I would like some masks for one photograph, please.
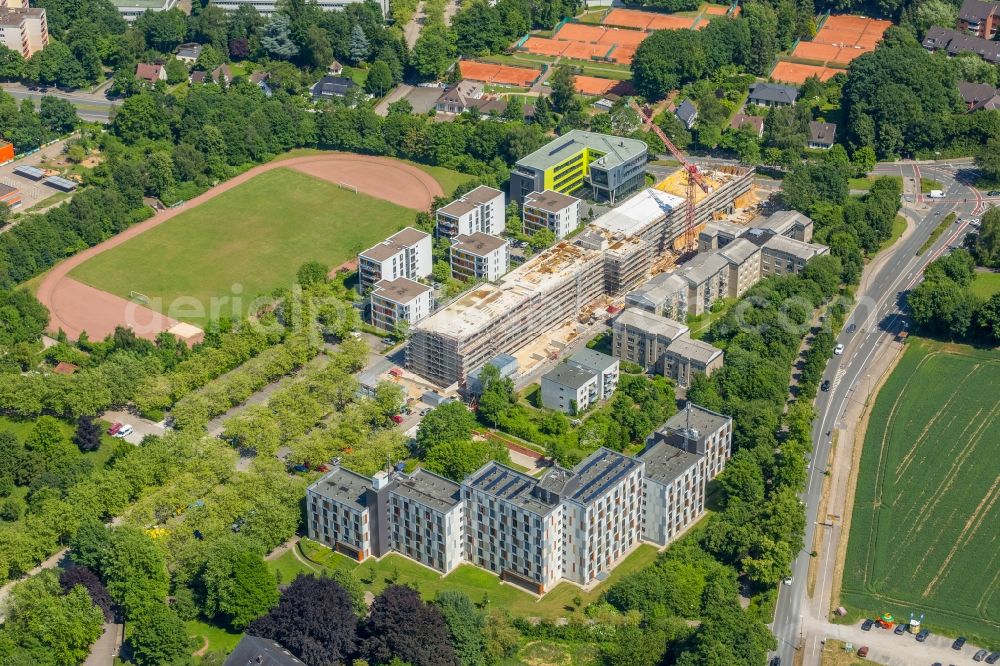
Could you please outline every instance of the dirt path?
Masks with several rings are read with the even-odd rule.
[[[328,153],[274,161],[258,166],[211,189],[179,207],[165,211],[59,263],[44,278],[38,288],[37,297],[50,311],[49,331],[55,332],[61,329],[73,340],[86,331],[92,339],[100,339],[112,332],[117,325],[134,325],[138,335],[153,340],[160,331],[169,329],[176,322],[136,303],[87,286],[69,277],[72,270],[94,256],[118,246],[139,235],[268,171],[278,168],[289,168],[336,183],[349,185],[364,193],[404,206],[419,210],[428,210],[434,196],[443,196],[443,190],[433,177],[415,167],[393,159],[340,153]]]

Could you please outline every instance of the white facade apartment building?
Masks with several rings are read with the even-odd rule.
[[[390,281],[384,280],[377,282],[370,295],[370,309],[372,325],[382,330],[390,332],[396,331],[400,325],[412,326],[431,314],[433,306],[432,287],[404,278],[398,278]]]
[[[429,234],[411,227],[407,227],[358,255],[359,289],[363,295],[381,280],[394,280],[398,278],[405,278],[414,281],[430,276],[433,270],[432,239]]]
[[[471,280],[483,280],[491,282],[497,280],[509,270],[510,264],[509,244],[506,240],[497,236],[478,231],[469,235],[456,236],[450,250],[450,260],[452,275],[456,278],[464,281]]]
[[[45,8],[29,8],[27,0],[0,0],[0,42],[9,49],[20,54],[25,58],[29,58],[35,53],[45,48],[49,41],[46,12]]]
[[[546,190],[542,192],[532,192],[525,197],[522,206],[523,234],[532,235],[543,229],[547,229],[553,232],[557,240],[564,238],[579,226],[581,200],[575,197],[550,190]]]
[[[464,560],[465,546],[464,534],[465,518],[460,484],[423,469],[419,469],[409,476],[400,474],[388,487],[388,548],[425,565],[445,573],[449,572]]]
[[[705,481],[712,481],[724,468],[727,461],[732,455],[733,418],[712,411],[688,401],[685,408],[677,413],[647,439],[647,447],[661,441],[691,453],[705,457]]]
[[[574,415],[581,413],[600,400],[601,390],[600,374],[565,363],[560,363],[557,367],[542,376],[540,396],[543,407]]]
[[[280,0],[209,0],[209,4],[219,7],[226,11],[234,11],[241,5],[249,5],[262,15],[269,16],[275,12]],[[365,0],[312,0],[320,9],[328,11],[341,11],[348,5],[359,2],[363,2]],[[389,17],[389,0],[376,0],[384,16]]]
[[[478,186],[463,196],[440,208],[436,212],[437,235],[452,238],[461,235],[469,235],[480,232],[497,236],[506,230],[504,192],[485,186]]]
[[[705,508],[705,490],[706,484],[705,457],[689,452],[663,441],[658,441],[645,449],[638,457],[645,463],[644,477],[643,530],[643,539],[663,547],[668,544],[703,515]]]
[[[599,399],[605,400],[610,399],[618,384],[620,373],[620,360],[612,356],[590,349],[585,348],[571,355],[567,360],[567,364],[595,375],[598,379]]]
[[[642,539],[643,463],[638,459],[601,447],[573,469],[566,485],[570,491],[565,504],[563,575],[565,579],[584,585],[610,572]]]

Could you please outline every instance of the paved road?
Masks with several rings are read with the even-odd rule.
[[[6,92],[18,100],[31,99],[37,107],[44,96],[54,97],[70,101],[77,109],[77,113],[83,120],[107,123],[113,108],[121,104],[121,100],[110,100],[101,93],[91,93],[78,91],[72,92],[65,92],[51,86],[46,92],[28,90],[27,86],[17,83],[4,83],[0,85]]]
[[[888,250],[888,256],[869,267],[874,273],[865,276],[866,286],[856,296],[857,304],[848,321],[857,325],[857,331],[852,334],[842,333],[837,341],[846,345],[845,353],[830,362],[824,375],[832,384],[830,392],[821,392],[816,400],[818,416],[813,429],[814,460],[825,462],[829,457],[831,440],[827,433],[850,424],[839,422],[855,390],[871,390],[867,371],[875,353],[882,343],[906,325],[901,309],[901,296],[917,284],[926,265],[953,244],[968,230],[967,217],[983,207],[979,193],[955,179],[956,169],[968,169],[968,162],[953,165],[914,164],[910,163],[879,165],[874,171],[879,174],[904,176],[904,212],[915,224],[915,229]],[[828,627],[826,617],[805,617],[811,612],[806,602],[807,575],[824,478],[825,464],[816,464],[810,469],[807,489],[801,497],[805,503],[807,520],[804,541],[806,546],[793,563],[792,585],[780,588],[773,629],[779,643],[777,654],[784,664],[792,664],[794,654],[807,637],[806,630],[821,634]],[[916,252],[946,215],[954,210],[961,220],[945,232],[928,252],[918,258]],[[922,174],[942,182],[946,195],[942,200],[926,200],[919,193],[919,180]],[[815,655],[807,655],[806,666],[820,663]]]

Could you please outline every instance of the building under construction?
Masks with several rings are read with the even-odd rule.
[[[646,189],[594,221],[572,241],[561,241],[494,283],[479,286],[413,327],[407,351],[407,368],[439,385],[464,384],[467,375],[501,353],[511,354],[563,323],[578,317],[582,311],[603,296],[619,296],[638,287],[650,277],[654,264],[683,240],[686,222],[685,173],[679,170],[654,188]],[[723,166],[701,172],[712,191],[696,193],[696,222],[700,226],[751,201],[754,169],[745,167]]]

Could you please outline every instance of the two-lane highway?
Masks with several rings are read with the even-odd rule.
[[[814,453],[806,490],[800,497],[806,506],[805,547],[793,563],[792,584],[781,587],[772,628],[779,642],[776,652],[783,665],[791,665],[794,654],[804,641],[803,618],[809,612],[806,600],[806,586],[812,546],[833,430],[844,425],[838,422],[851,399],[864,399],[871,387],[864,379],[873,357],[886,338],[895,335],[904,325],[902,296],[918,282],[926,265],[959,239],[968,229],[968,218],[982,207],[982,197],[971,188],[957,181],[953,175],[954,168],[907,164],[879,165],[877,173],[902,175],[906,186],[903,212],[915,225],[915,230],[887,250],[888,256],[879,258],[868,267],[856,297],[856,305],[847,321],[857,327],[852,333],[842,332],[837,341],[845,345],[845,352],[830,362],[823,377],[831,382],[830,392],[820,392],[816,400],[818,417],[814,424],[813,437]],[[933,171],[932,177],[941,181],[945,190],[944,199],[924,201],[919,193],[920,168]],[[930,249],[921,256],[916,253],[936,227],[953,211],[960,220],[946,230]],[[806,661],[806,666],[819,662]]]

